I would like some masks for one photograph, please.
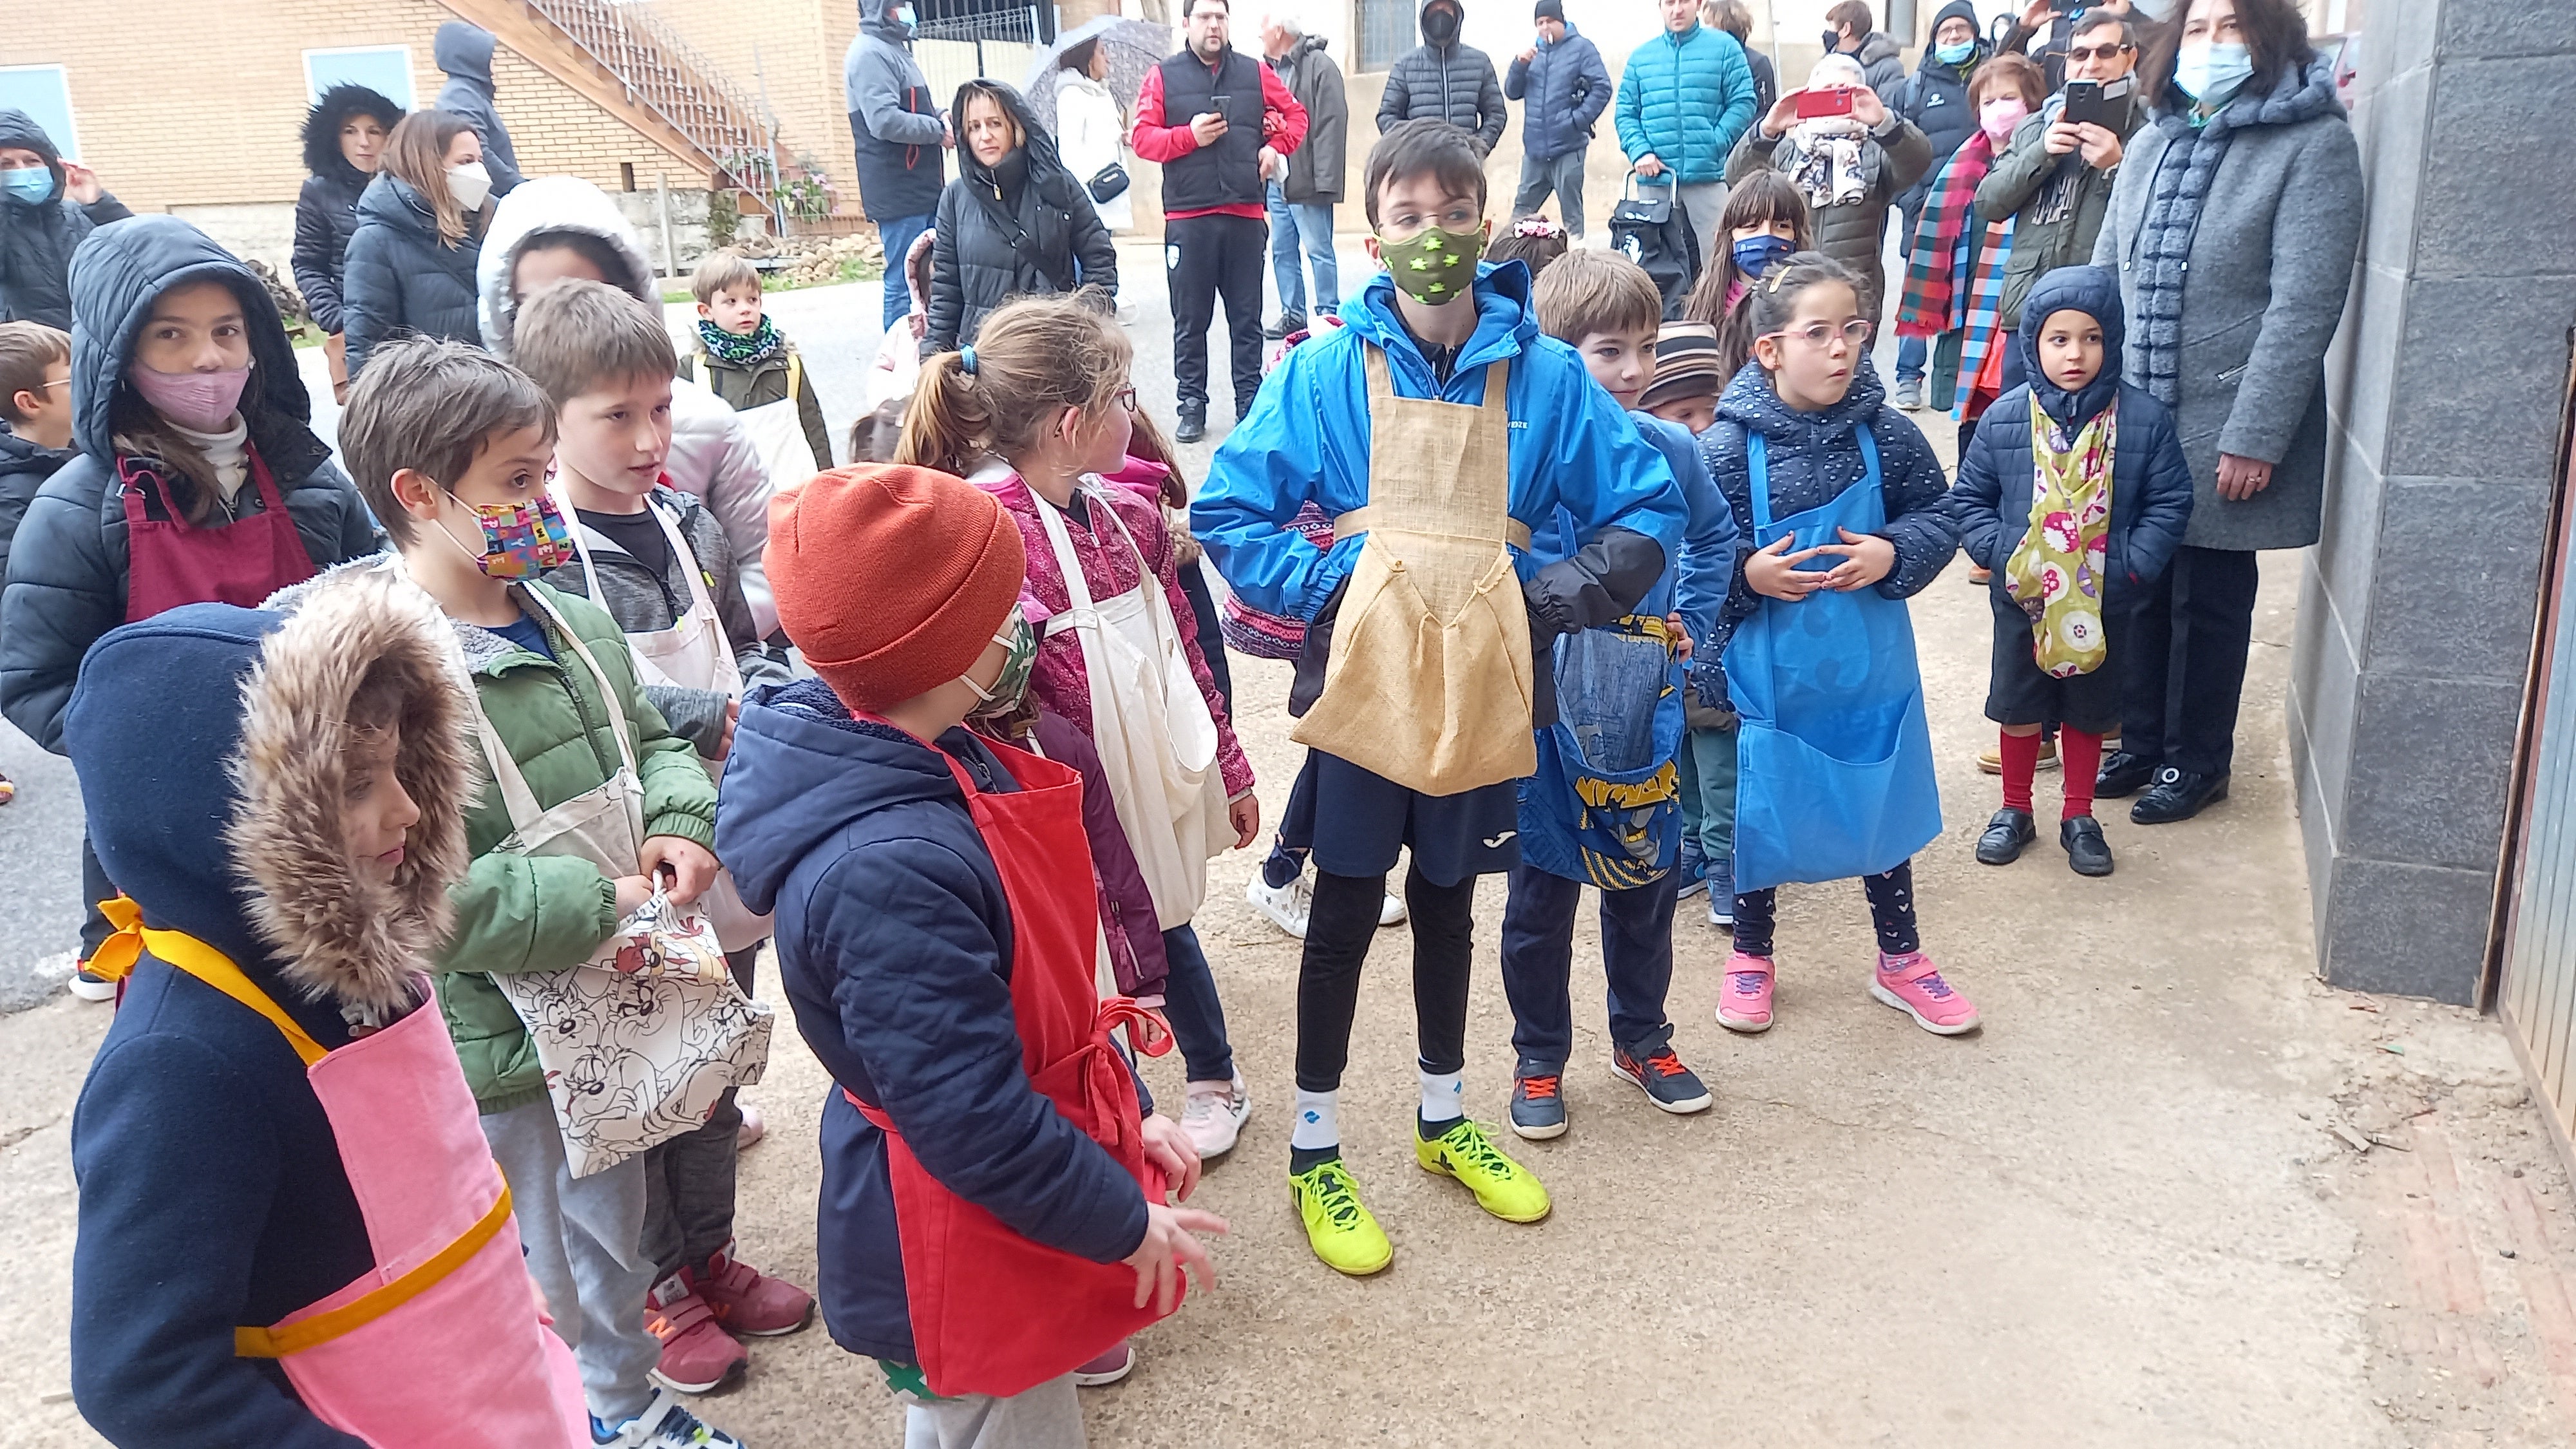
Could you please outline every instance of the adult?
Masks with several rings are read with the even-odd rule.
[[[1876,322],[1886,292],[1880,243],[1894,199],[1931,169],[1931,146],[1919,129],[1886,106],[1866,83],[1864,69],[1851,55],[1829,54],[1816,63],[1804,88],[1782,96],[1758,124],[1748,130],[1728,161],[1727,178],[1732,183],[1766,167],[1791,177],[1809,205],[1817,249],[1852,270],[1862,281],[1862,316]],[[1850,91],[1849,114],[1801,120],[1797,115],[1798,100],[1807,90]]]
[[[2156,114],[2128,142],[2092,262],[2117,269],[2127,318],[2124,376],[2173,408],[2195,485],[2194,511],[2172,569],[2147,592],[2126,653],[2122,749],[2102,765],[2102,798],[2146,792],[2131,812],[2139,825],[2185,820],[2226,794],[2258,581],[2257,551],[2310,546],[2320,537],[2327,441],[2323,358],[2344,308],[2364,214],[2357,145],[2336,88],[2332,64],[2309,46],[2305,22],[2292,0],[2191,0],[2170,57],[2150,67],[2148,93]]]
[[[1756,88],[1756,115],[1765,114],[1777,99],[1776,67],[1769,55],[1751,46],[1752,16],[1743,0],[1705,0],[1702,9],[1702,24],[1732,36],[1743,49]]]
[[[1865,0],[1841,0],[1826,10],[1823,42],[1827,53],[1847,56],[1862,68],[1864,82],[1890,108],[1898,104],[1907,79],[1899,44],[1893,37],[1874,28],[1874,16]]]
[[[510,133],[498,113],[492,67],[498,39],[492,33],[461,20],[442,23],[434,40],[434,61],[449,77],[431,108],[461,116],[470,124],[480,142],[480,150],[491,176],[491,196],[496,199],[507,195],[522,179]]]
[[[1486,53],[1459,40],[1463,19],[1463,0],[1425,0],[1417,17],[1422,43],[1398,58],[1388,72],[1375,122],[1382,134],[1411,119],[1437,118],[1470,133],[1480,155],[1489,155],[1505,131],[1509,114],[1494,67]]]
[[[1514,59],[1502,83],[1507,100],[1524,101],[1524,157],[1511,212],[1514,220],[1537,213],[1552,192],[1556,198],[1565,232],[1578,245],[1584,235],[1583,183],[1587,153],[1596,124],[1612,98],[1613,88],[1598,47],[1565,20],[1562,0],[1537,0],[1534,16],[1535,42]]]
[[[1715,247],[1725,203],[1727,160],[1757,114],[1752,73],[1734,36],[1701,25],[1698,0],[1657,0],[1663,29],[1629,54],[1617,92],[1616,128],[1621,148],[1638,175],[1676,185],[1705,263]]]
[[[1231,48],[1229,0],[1189,0],[1184,48],[1147,73],[1139,96],[1131,142],[1137,155],[1162,165],[1167,279],[1174,325],[1174,365],[1178,397],[1176,441],[1187,443],[1205,438],[1208,395],[1207,335],[1219,296],[1224,300],[1231,351],[1231,382],[1237,422],[1247,414],[1261,385],[1261,262],[1266,246],[1266,177],[1278,158],[1296,153],[1308,130],[1308,112],[1273,69]]]
[[[951,111],[961,132],[960,175],[943,191],[933,230],[932,279],[923,357],[973,343],[985,316],[1013,296],[1072,292],[1089,284],[1117,290],[1116,249],[1080,180],[1060,161],[1054,141],[1014,87],[997,81],[975,79],[958,88]]]
[[[2015,240],[2010,220],[1981,220],[1974,206],[1975,193],[2017,127],[2046,100],[2039,68],[2025,56],[2007,53],[1978,68],[1961,106],[1979,118],[1979,129],[1935,170],[1919,220],[1909,234],[1908,266],[1896,321],[1900,339],[1913,344],[1919,367],[1931,340],[1931,406],[1951,411],[1963,440],[1971,439],[1984,409],[2006,389],[1999,322],[2002,281]],[[1922,377],[1916,377],[1919,407]]]
[[[2086,78],[2076,72],[2069,55],[2079,25],[2089,29],[2097,20],[2126,19],[2135,31],[2144,21],[2128,0],[2088,0],[2069,11],[2058,8],[2066,0],[2028,0],[1996,46],[1999,51],[2025,53],[2040,64],[2051,93],[2061,89],[2066,80]]]
[[[359,376],[375,344],[400,333],[483,345],[477,314],[477,266],[490,209],[490,175],[482,159],[479,137],[466,118],[441,110],[407,115],[388,138],[381,171],[360,197],[357,226],[347,245],[341,300],[349,376]]]
[[[1085,186],[1114,166],[1123,174],[1132,173],[1127,146],[1125,109],[1108,87],[1109,61],[1107,52],[1096,37],[1069,49],[1062,58],[1058,85],[1056,143],[1063,163]],[[1133,227],[1132,185],[1104,201],[1094,197],[1094,208],[1103,226],[1114,233]],[[890,258],[889,266],[900,265],[900,259]]]
[[[292,271],[313,322],[322,330],[336,401],[345,404],[349,384],[341,300],[346,247],[357,226],[359,199],[377,174],[389,135],[405,116],[401,107],[380,93],[355,83],[340,83],[327,90],[308,111],[301,134],[307,175],[296,205]]]
[[[2068,79],[2098,83],[2111,107],[2109,123],[2064,121],[2064,96],[2054,95],[2015,131],[2007,153],[1997,160],[1977,189],[1976,211],[1987,223],[2013,218],[2013,244],[2005,269],[1998,322],[2006,333],[2003,383],[2007,389],[2024,381],[2016,341],[2024,301],[2038,278],[2060,268],[2090,261],[2128,141],[2146,118],[2134,77],[2139,51],[2136,26],[2113,10],[2085,11],[2067,46],[2056,54]]]
[[[946,183],[944,150],[954,145],[954,136],[932,97],[927,79],[912,54],[911,5],[893,0],[859,0],[860,26],[844,60],[845,103],[853,137],[855,164],[863,212],[877,227],[889,265],[885,274],[881,326],[889,331],[914,306],[906,269],[899,264],[916,238],[931,225]]]
[[[0,108],[0,321],[26,320],[69,331],[73,314],[68,277],[70,260],[81,241],[96,228],[133,214],[101,187],[94,173],[75,162],[66,162],[45,131],[24,111]]]
[[[1295,151],[1271,165],[1267,189],[1273,268],[1283,315],[1267,335],[1281,339],[1305,328],[1311,317],[1335,315],[1339,302],[1333,211],[1343,196],[1347,158],[1348,109],[1341,69],[1326,53],[1327,38],[1306,34],[1296,18],[1275,13],[1263,22],[1262,37],[1267,64],[1305,109],[1308,120],[1304,141]],[[1305,273],[1311,271],[1313,282],[1310,307]]]
[[[1969,93],[1971,79],[1993,51],[1980,33],[1972,0],[1949,0],[1936,15],[1932,39],[1895,108],[1924,132],[1933,152],[1933,169],[1900,196],[1900,248],[1912,247],[1928,193],[1943,167],[1981,126],[1981,111]],[[1926,337],[1900,333],[1891,403],[1902,410],[1919,410],[1925,405]]]

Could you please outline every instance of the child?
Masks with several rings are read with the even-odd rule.
[[[304,590],[292,616],[198,603],[114,631],[100,641],[69,707],[64,737],[82,780],[92,843],[131,898],[112,903],[119,928],[92,965],[126,984],[75,1111],[72,1143],[80,1210],[70,1334],[75,1402],[93,1427],[115,1445],[532,1444],[564,1449],[587,1442],[570,1358],[537,1314],[503,1182],[474,1126],[475,1104],[425,980],[468,861],[463,814],[474,788],[469,709],[437,607],[387,570],[343,570]],[[401,1303],[368,1323],[364,1341],[292,1342],[314,1306],[417,1280],[404,1270],[462,1246],[431,1297]]]
[[[822,676],[762,692],[745,706],[718,830],[752,907],[776,909],[781,979],[803,1035],[839,1087],[824,1104],[818,1258],[825,1323],[840,1346],[874,1358],[907,1410],[907,1444],[1059,1447],[1083,1443],[1073,1370],[1174,1309],[1185,1264],[1209,1271],[1195,1232],[1223,1232],[1222,1219],[1163,1201],[1195,1189],[1198,1160],[1177,1124],[1150,1112],[1107,1030],[1152,1018],[1096,993],[1097,910],[1074,771],[959,728],[975,712],[1009,709],[1027,687],[1038,638],[1018,606],[1027,570],[1021,530],[993,495],[931,470],[888,465],[828,472],[777,498],[771,561],[785,631]]]
[[[465,817],[471,864],[455,891],[456,927],[436,959],[438,997],[480,1109],[482,1130],[511,1184],[532,1271],[580,1365],[594,1443],[640,1449],[698,1449],[739,1443],[706,1427],[650,1379],[661,1348],[642,1320],[657,1273],[637,1244],[647,1202],[643,1156],[575,1178],[533,1039],[493,974],[562,971],[588,963],[665,878],[672,902],[691,903],[713,882],[714,785],[638,686],[636,665],[615,622],[594,603],[558,592],[535,577],[570,557],[563,520],[545,485],[556,421],[544,394],[520,372],[462,345],[400,338],[385,345],[356,383],[340,426],[341,445],[398,553],[400,569],[444,610],[474,686],[480,802]],[[519,841],[548,842],[546,854],[523,853]]]
[[[1706,892],[1710,924],[1726,929],[1733,924],[1732,853],[1737,742],[1736,721],[1727,697],[1720,649],[1712,639],[1707,647],[1693,649],[1684,693],[1686,737],[1678,758],[1682,799],[1683,833],[1679,893],[1683,898]],[[1653,377],[1644,394],[1644,410],[1687,429],[1695,437],[1714,421],[1717,397],[1731,374],[1720,369],[1723,345],[1716,329],[1703,322],[1665,323],[1656,339]]]
[[[1156,501],[1096,480],[1128,463],[1133,398],[1128,340],[1111,317],[1083,297],[1046,297],[1009,303],[985,319],[975,348],[926,359],[898,461],[961,474],[994,494],[1018,527],[1029,562],[1026,593],[1046,615],[1031,690],[1043,707],[1086,729],[1103,758],[1127,837],[1154,897],[1168,964],[1165,1010],[1188,1067],[1188,1102],[1181,1122],[1204,1159],[1230,1151],[1250,1110],[1211,971],[1191,921],[1205,895],[1205,860],[1218,849],[1249,846],[1258,831],[1253,775],[1198,645],[1193,610],[1178,581],[1175,546]]]
[[[1568,234],[1559,223],[1541,213],[1518,218],[1508,230],[1495,237],[1485,250],[1484,257],[1488,262],[1522,261],[1534,279],[1569,252]]]
[[[1393,1253],[1343,1161],[1336,1107],[1364,959],[1377,924],[1387,872],[1407,845],[1421,1092],[1414,1155],[1422,1169],[1458,1180],[1494,1216],[1525,1224],[1549,1213],[1547,1191],[1464,1113],[1463,1080],[1475,878],[1518,865],[1517,780],[1534,769],[1534,729],[1554,720],[1553,676],[1532,663],[1551,638],[1627,616],[1678,550],[1685,506],[1667,467],[1566,346],[1539,334],[1525,266],[1480,264],[1487,196],[1481,157],[1468,133],[1429,117],[1394,127],[1373,146],[1363,173],[1371,253],[1389,268],[1339,310],[1345,326],[1292,352],[1215,458],[1192,521],[1219,570],[1252,606],[1309,623],[1289,704],[1314,777],[1314,888],[1298,992],[1297,1108],[1288,1168],[1309,1244],[1326,1265],[1359,1276],[1385,1268]],[[1335,519],[1336,541],[1320,551],[1290,525],[1310,500]],[[1440,668],[1415,667],[1414,639],[1440,652]]]
[[[1684,317],[1716,328],[1720,343],[1721,386],[1750,360],[1752,337],[1741,305],[1751,286],[1788,255],[1813,248],[1813,229],[1810,208],[1794,180],[1775,171],[1758,171],[1737,182],[1729,192],[1720,223],[1722,245],[1685,302]]]
[[[857,420],[853,423],[849,441],[850,458],[854,462],[890,462],[899,444],[903,415],[917,386],[921,360],[920,341],[928,334],[927,310],[935,232],[926,230],[913,240],[902,263],[912,301],[902,327],[888,326],[870,370]]]
[[[558,418],[557,485],[574,510],[576,558],[540,575],[546,585],[599,603],[622,628],[647,698],[669,726],[716,769],[727,753],[743,688],[790,678],[786,660],[763,643],[753,625],[722,530],[698,499],[670,488],[666,473],[674,348],[657,311],[605,284],[571,279],[530,298],[519,314],[515,355],[522,370],[545,393]],[[659,1274],[649,1321],[663,1345],[656,1377],[685,1392],[708,1392],[740,1376],[749,1359],[733,1335],[770,1336],[796,1332],[811,1319],[812,1299],[792,1285],[764,1276],[733,1256],[736,1157],[743,1116],[728,1088],[701,1126],[646,1151],[647,1208],[643,1246]],[[757,941],[729,954],[736,982],[750,993]]]
[[[761,443],[774,486],[788,486],[832,465],[833,455],[823,414],[796,348],[764,313],[762,276],[749,260],[731,251],[710,252],[692,278],[698,313],[697,348],[682,362],[682,377],[707,385],[725,404],[746,415],[792,403],[778,412],[745,419]],[[802,453],[786,445],[789,436],[800,431],[806,447]]]
[[[28,506],[46,480],[74,457],[70,388],[70,339],[67,333],[34,321],[0,322],[0,573],[4,575],[9,545]],[[0,773],[0,805],[14,798],[14,783]]]
[[[1905,1011],[1925,1030],[1951,1036],[1977,1027],[1977,1012],[1920,950],[1909,857],[1938,834],[1940,820],[1920,678],[1905,599],[1929,584],[1956,549],[1956,526],[1941,510],[1946,481],[1920,431],[1889,405],[1863,350],[1871,331],[1854,273],[1819,253],[1799,253],[1772,269],[1749,297],[1756,359],[1731,381],[1701,445],[1751,547],[1726,610],[1726,676],[1741,719],[1734,861],[1735,943],[1720,990],[1719,1023],[1742,1033],[1771,1026],[1776,885],[1860,876],[1878,937],[1874,998]]]
[[[2059,721],[2065,770],[2060,838],[2074,872],[2092,877],[2112,874],[2114,859],[2091,808],[2104,737],[2120,720],[2119,639],[2137,595],[2160,576],[2182,540],[2193,502],[2192,482],[2170,410],[2143,390],[2123,385],[2115,365],[2125,330],[2116,276],[2104,268],[2071,267],[2049,272],[2032,288],[2017,339],[2028,381],[1998,399],[1961,460],[1958,483],[1947,500],[1970,557],[1992,572],[1993,652],[1987,715],[2001,726],[2004,801],[1975,848],[1980,863],[2008,865],[2036,838],[2032,793],[2042,723]]]
[[[1709,1109],[1714,1098],[1674,1052],[1666,1001],[1672,970],[1672,919],[1679,883],[1681,824],[1675,756],[1683,746],[1682,666],[1687,640],[1711,637],[1737,549],[1734,519],[1686,429],[1638,410],[1663,371],[1656,357],[1662,294],[1646,270],[1617,252],[1585,250],[1560,259],[1533,287],[1533,306],[1547,335],[1574,346],[1588,370],[1655,447],[1686,500],[1689,526],[1680,552],[1630,615],[1563,640],[1539,662],[1555,675],[1560,718],[1537,734],[1538,773],[1522,782],[1519,815],[1522,861],[1512,872],[1503,923],[1502,974],[1513,1012],[1517,1064],[1509,1122],[1520,1137],[1548,1140],[1567,1130],[1562,1078],[1574,1037],[1569,988],[1574,925],[1585,882],[1598,886],[1613,1068],[1663,1111],[1684,1115]]]

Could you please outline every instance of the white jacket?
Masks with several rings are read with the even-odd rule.
[[[1105,84],[1080,73],[1067,71],[1059,84],[1056,99],[1059,154],[1070,172],[1085,185],[1106,166],[1119,165],[1133,173],[1134,163],[1125,148],[1125,132],[1118,106]],[[1094,206],[1103,224],[1114,232],[1132,228],[1132,190]]]

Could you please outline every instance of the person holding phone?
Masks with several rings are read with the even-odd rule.
[[[2109,16],[2140,24],[2150,19],[2135,10],[2129,0],[2027,0],[1996,46],[1997,51],[2023,53],[2041,65],[2049,90],[2054,93],[2078,75],[2069,55],[2076,34],[2091,24],[2094,16]]]
[[[1881,248],[1888,212],[1896,198],[1930,170],[1934,150],[1922,130],[1893,111],[1867,86],[1862,65],[1849,55],[1829,54],[1817,63],[1804,87],[1781,97],[1736,146],[1727,165],[1730,185],[1764,169],[1778,171],[1797,184],[1812,214],[1816,249],[1850,269],[1859,280],[1861,316],[1876,326],[1886,290]]]
[[[2134,74],[2139,52],[2137,31],[2122,7],[2091,7],[2076,17],[2074,35],[2061,53],[2066,85],[2019,125],[1975,192],[1978,218],[1989,225],[2013,218],[2012,247],[2006,260],[2000,310],[2005,391],[2026,381],[2017,339],[2024,302],[2037,279],[2058,268],[2087,262],[2099,235],[2126,144],[2144,118]]]

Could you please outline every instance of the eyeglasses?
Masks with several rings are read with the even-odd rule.
[[[1857,346],[1868,336],[1872,324],[1864,319],[1854,319],[1841,324],[1838,328],[1832,324],[1820,323],[1795,331],[1785,330],[1764,335],[1772,337],[1797,338],[1813,348],[1828,347],[1837,334],[1848,344]]]
[[[2069,63],[2078,64],[2093,61],[2109,61],[2135,48],[2123,42],[2093,47],[2070,47],[2065,54]]]
[[[1133,414],[1139,410],[1138,390],[1132,385],[1128,385],[1113,395],[1113,402]]]

